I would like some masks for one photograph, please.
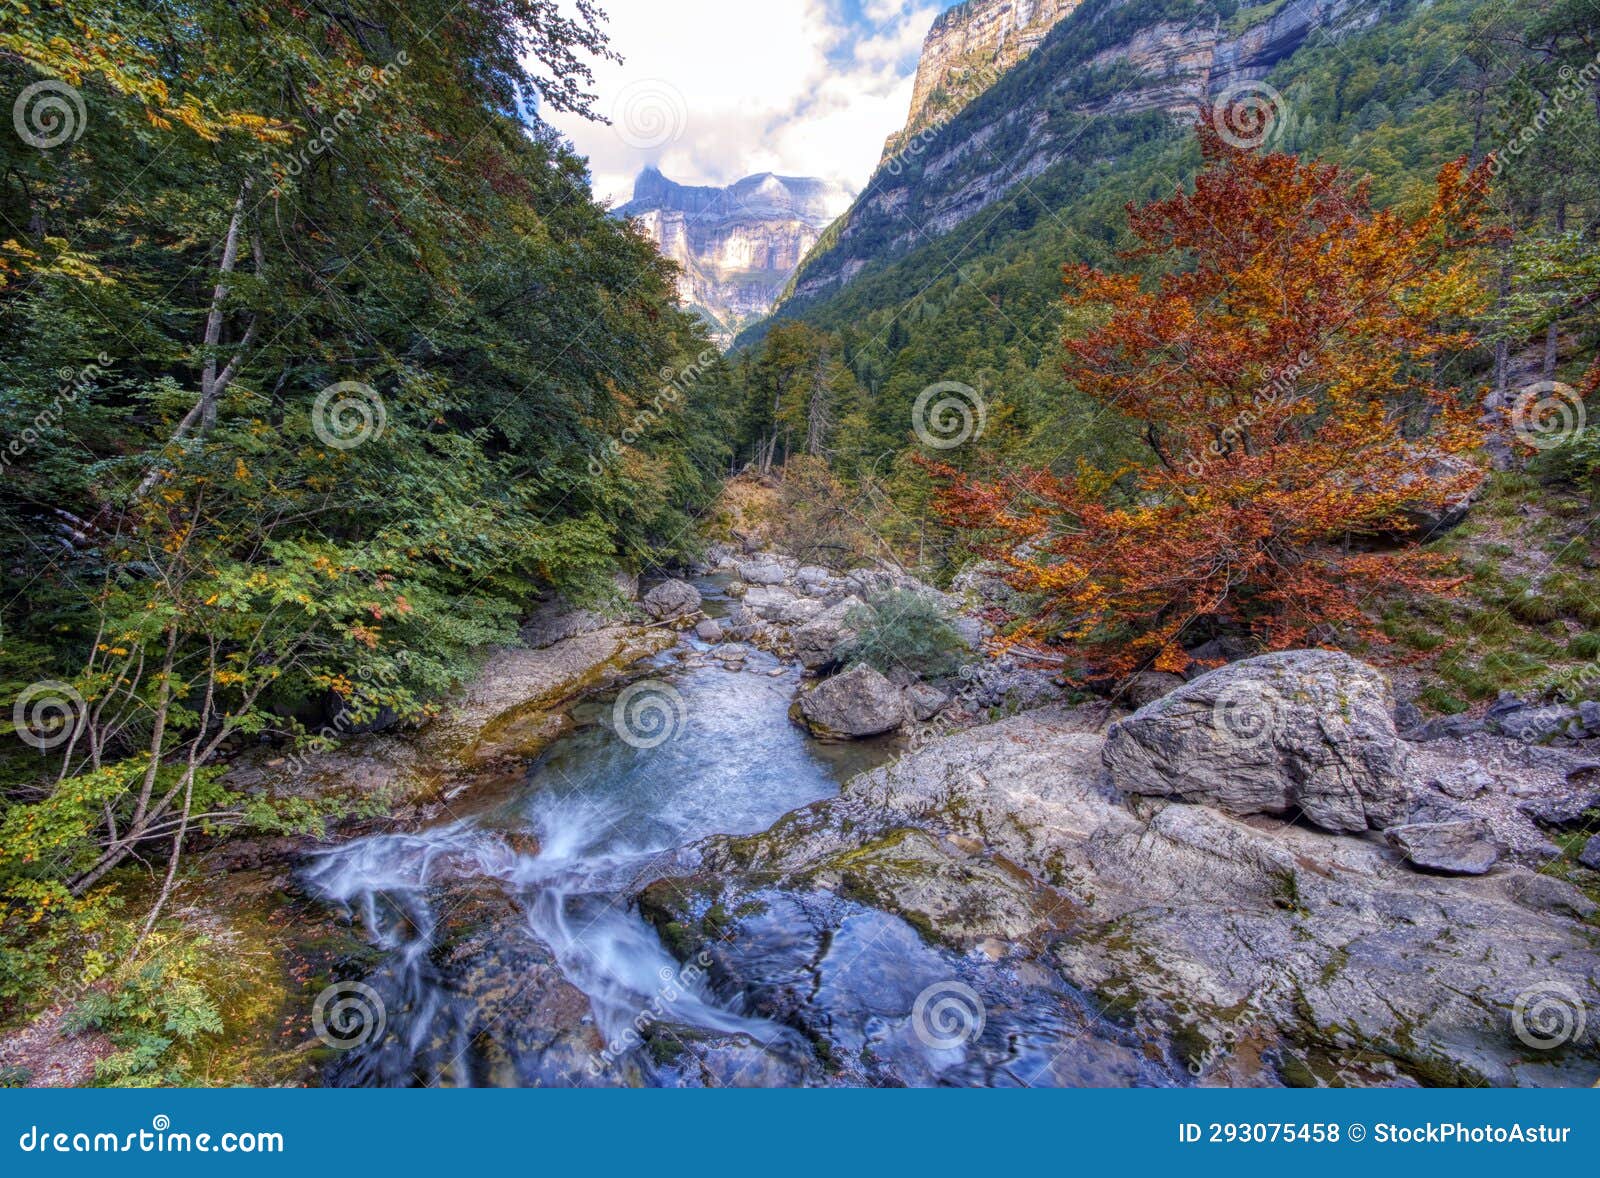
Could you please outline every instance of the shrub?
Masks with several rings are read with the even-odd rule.
[[[922,678],[936,678],[956,673],[968,647],[938,602],[925,594],[898,588],[870,598],[866,604],[851,611],[846,620],[858,636],[840,648],[839,656],[845,663],[866,663],[885,675],[906,670]]]

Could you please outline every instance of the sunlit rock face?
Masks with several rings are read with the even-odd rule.
[[[779,297],[797,265],[832,220],[847,207],[853,194],[830,181],[765,173],[746,177],[725,188],[680,185],[650,166],[636,178],[633,199],[615,211],[633,220],[655,241],[663,254],[680,265],[679,290],[681,300],[707,318],[719,343],[726,343],[741,327],[766,314]]]
[[[1387,18],[1390,8],[1381,0],[1245,0],[1231,19],[1183,13],[1153,0],[968,0],[937,17],[925,40],[906,127],[888,139],[884,158],[856,202],[801,266],[784,301],[791,313],[838,290],[863,270],[940,237],[1036,182],[1067,169],[1116,166],[1114,156],[1083,157],[1085,136],[1093,120],[1164,114],[1167,127],[1187,127],[1203,102],[1258,103],[1265,93],[1260,80],[1303,47],[1330,44]],[[1282,103],[1265,126],[1265,133],[1286,134],[1300,114]],[[1255,128],[1247,123],[1236,129],[1250,139]]]
[[[919,132],[948,120],[1030,53],[1053,27],[1078,7],[1082,0],[968,0],[938,15],[924,41],[906,125],[885,142],[884,159],[892,156]]]

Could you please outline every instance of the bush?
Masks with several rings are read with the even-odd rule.
[[[885,675],[906,670],[922,678],[937,678],[957,673],[968,647],[938,602],[928,596],[911,590],[897,589],[872,597],[866,604],[851,611],[846,620],[858,637],[841,647],[840,656],[845,663],[866,663]]]

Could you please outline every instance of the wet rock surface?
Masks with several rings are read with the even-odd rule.
[[[1580,1038],[1537,1050],[1520,1036],[1521,1014],[1540,993],[1600,1000],[1600,947],[1591,900],[1579,889],[1519,867],[1468,877],[1421,873],[1375,835],[1339,835],[1267,816],[1233,816],[1208,806],[1119,796],[1102,764],[1097,712],[1056,707],[961,732],[848,782],[841,797],[794,812],[763,835],[703,842],[686,861],[684,874],[652,884],[640,903],[669,946],[713,945],[718,985],[757,996],[771,1016],[820,1041],[847,1075],[873,1077],[880,1044],[832,1033],[834,1009],[818,1000],[817,981],[837,944],[867,921],[863,908],[899,922],[877,936],[894,950],[867,953],[866,973],[927,979],[910,966],[911,948],[937,955],[957,982],[1008,1020],[1021,1003],[1057,1050],[1043,1069],[1016,1056],[1028,1040],[988,1038],[988,1028],[953,1052],[928,1082],[1142,1082],[1308,1084],[1590,1084],[1600,1077],[1600,1039],[1591,1025]]]

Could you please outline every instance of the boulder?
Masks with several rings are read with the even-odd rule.
[[[1596,835],[1589,838],[1579,855],[1579,863],[1595,871],[1600,871],[1600,835]]]
[[[876,670],[863,664],[824,681],[800,696],[797,706],[801,718],[814,736],[827,739],[860,738],[888,733],[901,727],[907,718],[906,703],[900,691]]]
[[[696,637],[706,642],[713,643],[720,643],[723,638],[723,626],[719,620],[712,618],[707,618],[700,621],[695,628]]]
[[[1186,680],[1181,676],[1171,672],[1145,671],[1131,675],[1123,686],[1121,696],[1131,706],[1137,708],[1153,702],[1183,686]]]
[[[787,589],[771,585],[752,584],[742,600],[746,608],[765,620],[772,621],[778,620],[787,608],[797,600],[794,594]]]
[[[931,720],[949,703],[950,697],[947,693],[928,684],[914,683],[905,688],[906,704],[912,716],[919,722],[925,722]]]
[[[758,559],[741,563],[738,567],[740,579],[752,585],[779,585],[789,580],[789,571],[783,564],[771,559]]]
[[[1403,853],[1410,864],[1419,868],[1448,874],[1483,875],[1501,858],[1502,848],[1495,840],[1487,823],[1477,818],[1457,821],[1408,823],[1385,830],[1386,840]]]
[[[860,600],[851,596],[828,608],[795,630],[792,636],[796,658],[809,670],[816,670],[832,662],[835,657],[835,649],[843,642],[856,636],[847,621],[851,611],[863,605]]]
[[[639,591],[639,577],[637,573],[622,569],[618,569],[611,575],[611,582],[614,593],[624,602],[630,602],[637,599]]]
[[[1392,721],[1393,702],[1385,676],[1341,652],[1305,650],[1273,653],[1221,667],[1144,707],[1111,728],[1102,755],[1116,786],[1127,793],[1168,797],[1211,805],[1233,814],[1301,815],[1322,828],[1343,833],[1385,828],[1399,822],[1405,810],[1405,755]]]
[[[1507,892],[1518,902],[1535,910],[1554,913],[1577,920],[1587,920],[1600,911],[1600,907],[1575,886],[1562,880],[1521,867],[1514,867],[1506,872],[1505,885]]]
[[[652,588],[643,598],[643,605],[647,613],[656,620],[665,620],[696,612],[701,606],[701,595],[695,587],[683,580],[666,580]]]

